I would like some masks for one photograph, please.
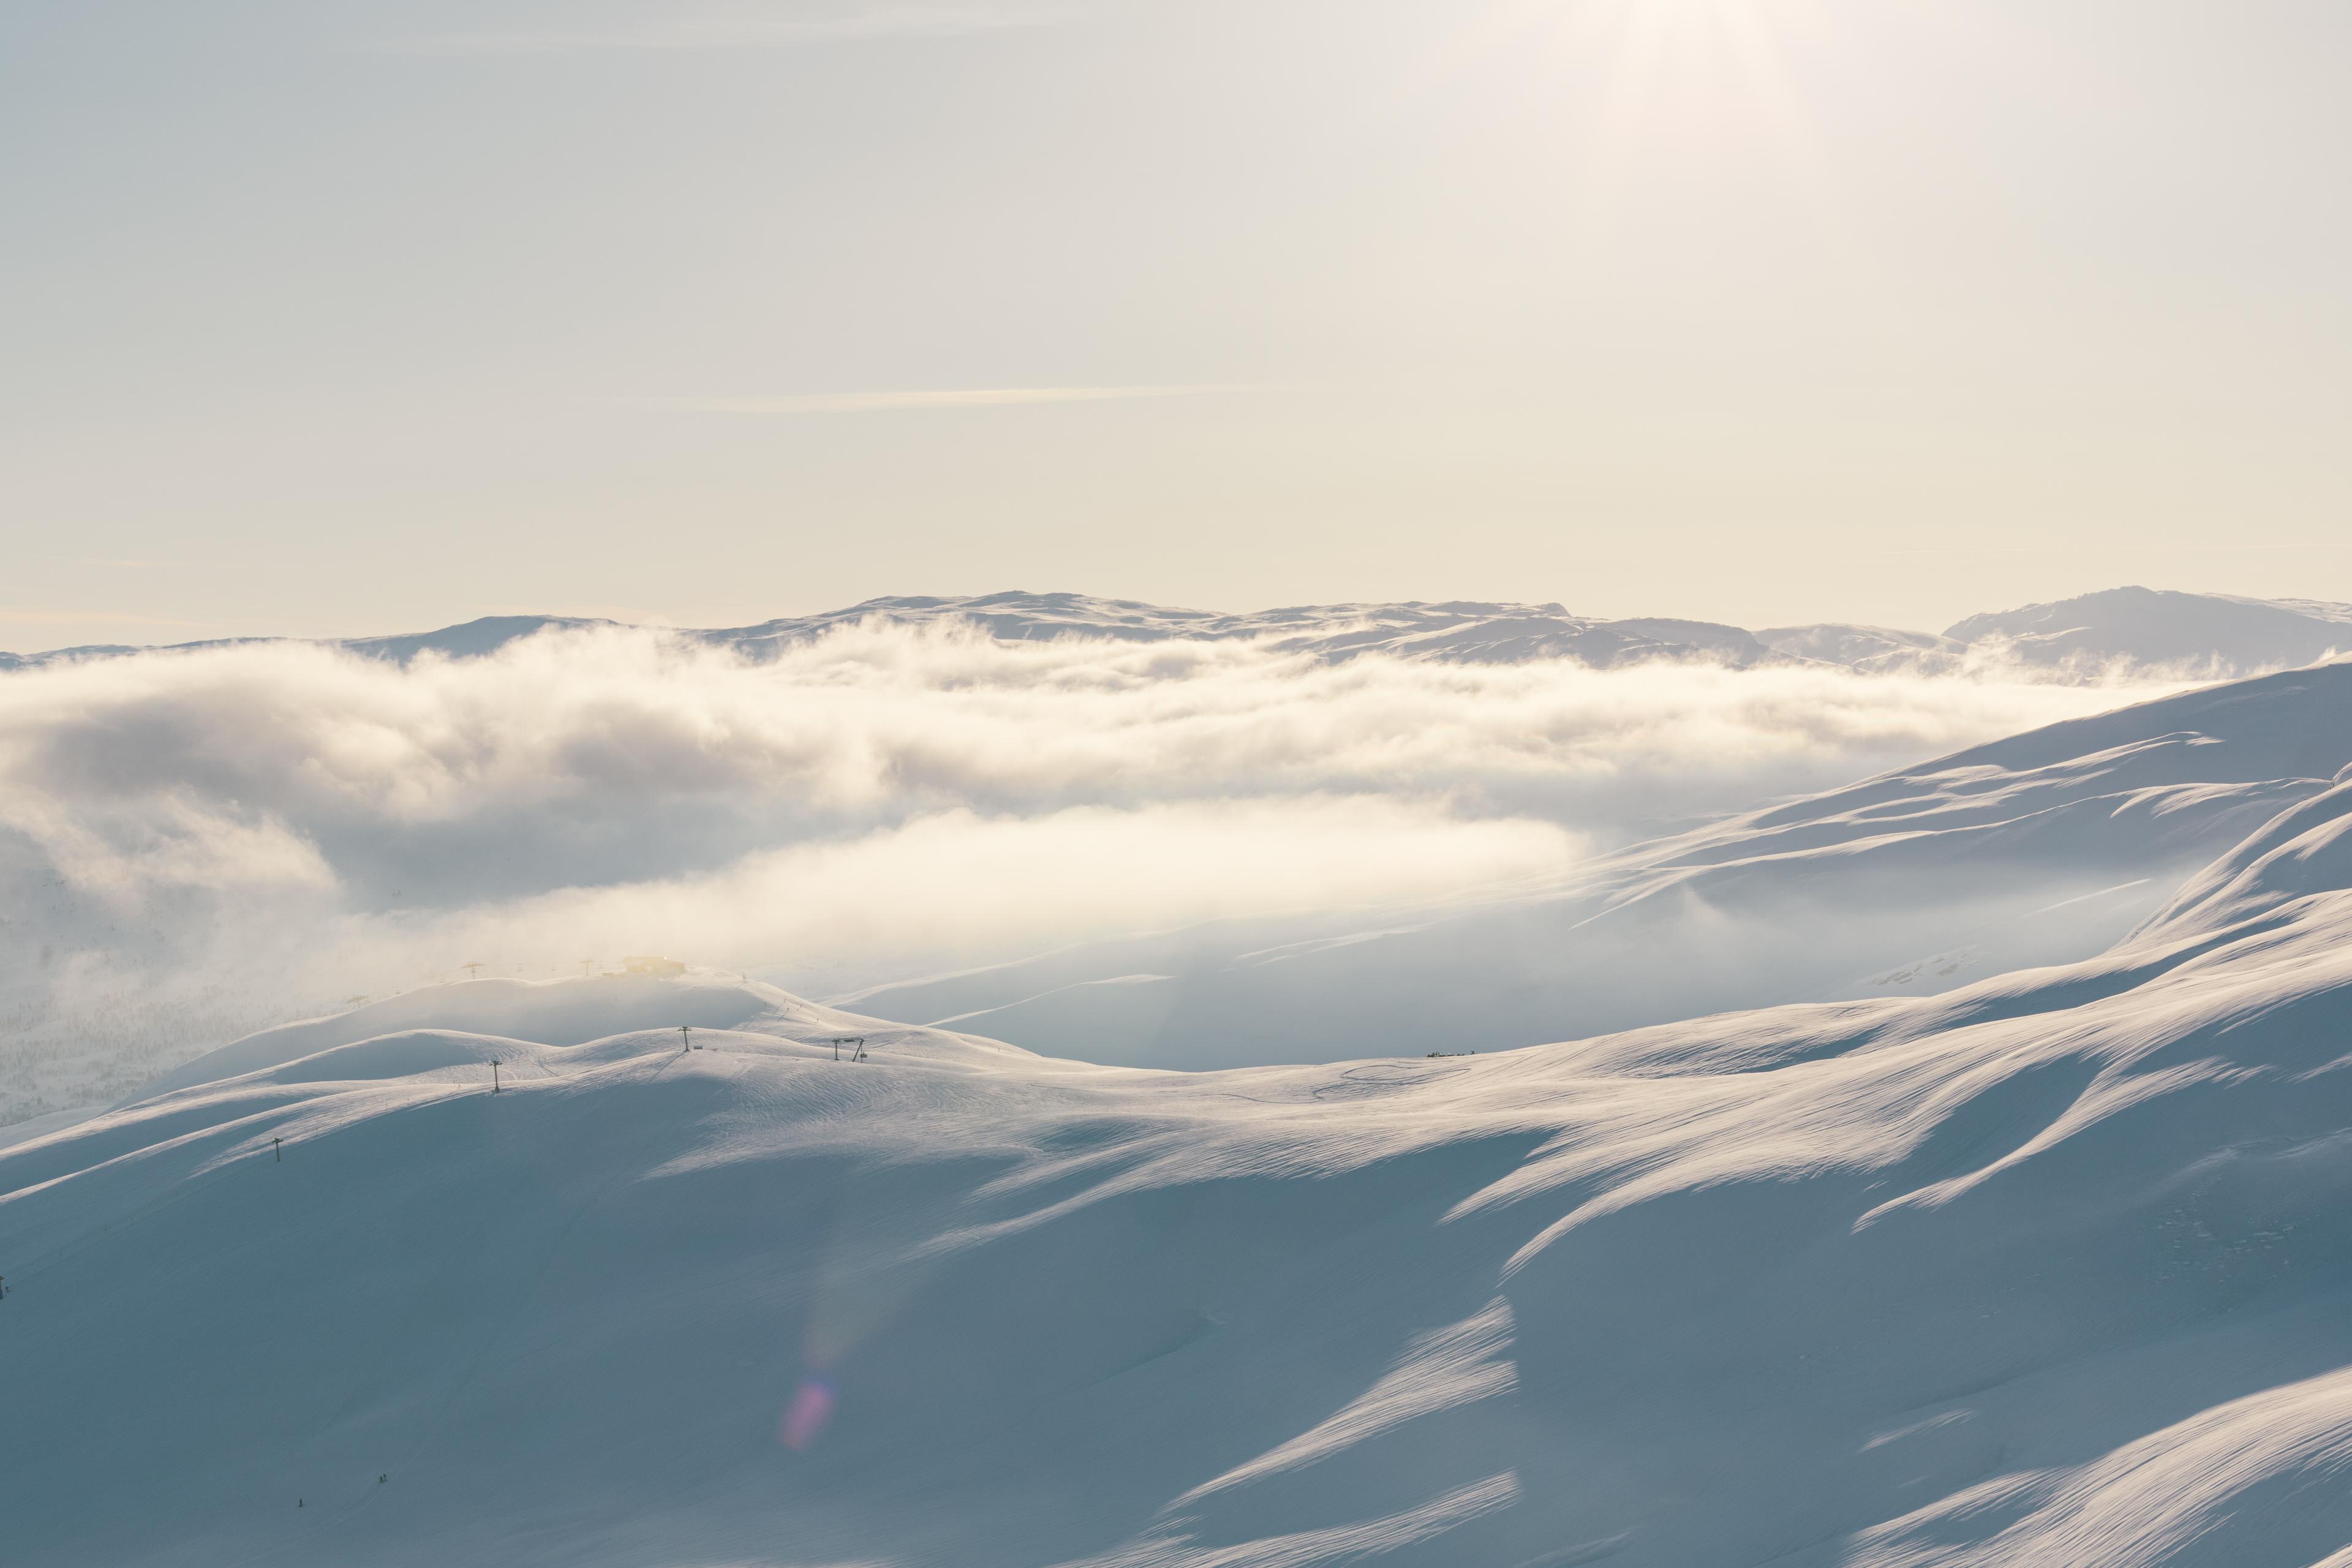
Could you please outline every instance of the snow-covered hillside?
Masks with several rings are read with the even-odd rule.
[[[1344,1563],[1774,1568],[2315,1568],[2352,1541],[2352,781],[2276,813],[2110,953],[1919,998],[1789,1006],[1505,1054],[1174,1075],[1053,1061],[970,1037],[873,1024],[753,986],[618,980],[457,985],[247,1040],[101,1119],[0,1150],[1,1480],[13,1555],[45,1564],[905,1564],[1201,1568]],[[838,1035],[865,1035],[866,1061],[835,1060]],[[1978,764],[2032,764],[2049,741]]]

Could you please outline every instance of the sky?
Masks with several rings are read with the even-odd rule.
[[[1918,625],[2120,584],[2352,600],[2352,407],[2351,9],[2330,0],[12,0],[0,30],[0,647],[391,632],[521,610],[730,626],[892,594],[1063,589],[1224,609],[1358,599],[1555,599],[1583,614]]]

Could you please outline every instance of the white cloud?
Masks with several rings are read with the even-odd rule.
[[[572,887],[412,920],[376,917],[345,928],[351,946],[404,969],[446,968],[457,948],[560,966],[556,953],[677,951],[731,968],[790,960],[870,967],[875,952],[926,955],[1036,950],[1097,931],[1145,930],[1218,918],[1431,898],[1574,864],[1576,837],[1552,825],[1521,819],[1464,822],[1424,805],[1365,798],[1305,797],[1283,801],[1076,807],[1029,816],[985,816],[964,809],[936,813],[867,833],[755,851],[709,873],[596,887]]]
[[[1859,677],[1835,670],[1653,664],[1604,672],[1561,662],[1461,666],[1370,657],[1330,665],[1249,642],[998,642],[971,631],[865,624],[757,661],[676,635],[622,628],[539,636],[484,658],[393,666],[306,644],[256,645],[63,664],[0,675],[0,894],[21,928],[0,959],[24,1016],[207,995],[261,1012],[405,984],[474,959],[530,973],[644,950],[729,967],[814,966],[864,981],[1206,919],[1444,898],[1509,878],[1555,875],[1671,817],[1741,806],[2111,705],[2119,691],[1990,679]]]

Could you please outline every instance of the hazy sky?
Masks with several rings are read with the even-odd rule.
[[[527,608],[730,625],[887,594],[1055,587],[1229,608],[1370,596],[1554,598],[1585,613],[1919,623],[2122,583],[2352,599],[2352,5],[2310,0],[9,0],[0,20],[0,647],[402,629]]]

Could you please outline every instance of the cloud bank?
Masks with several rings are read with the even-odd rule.
[[[64,664],[0,676],[0,873],[13,954],[0,970],[19,1040],[150,1038],[149,1055],[219,1043],[121,1018],[174,1008],[195,1037],[485,964],[497,973],[550,975],[642,952],[843,988],[1122,931],[1318,908],[1433,900],[1572,871],[1582,858],[1697,815],[1750,805],[2145,694],[1996,679],[1860,677],[1835,670],[1652,664],[1604,672],[1561,661],[1471,667],[1370,657],[1334,666],[1249,642],[998,642],[963,627],[862,625],[758,662],[641,628],[547,633],[483,658],[389,665],[310,645],[255,646]]]

